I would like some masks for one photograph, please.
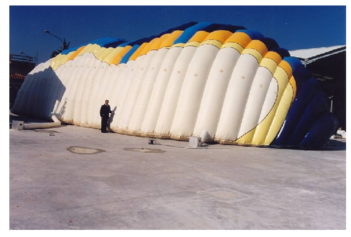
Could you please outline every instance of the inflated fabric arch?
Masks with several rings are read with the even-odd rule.
[[[120,39],[110,38],[99,39],[64,51],[54,58],[40,64],[28,74],[20,90],[12,111],[17,114],[49,119],[53,111],[62,122],[85,127],[100,128],[99,108],[105,99],[109,99],[111,108],[115,113],[110,119],[110,128],[117,133],[140,136],[186,140],[191,136],[202,136],[205,132],[209,142],[246,145],[305,148],[317,148],[322,146],[336,130],[338,123],[336,117],[328,111],[327,98],[321,90],[318,83],[303,66],[299,60],[292,57],[272,39],[264,36],[259,32],[250,30],[240,26],[191,22],[150,37],[128,42]]]

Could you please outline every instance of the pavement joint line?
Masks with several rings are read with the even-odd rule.
[[[160,195],[151,195],[142,197],[130,198],[119,200],[118,200],[107,202],[100,203],[90,204],[80,206],[76,206],[59,209],[53,209],[42,211],[29,213],[13,214],[10,216],[17,216],[30,215],[44,213],[49,212],[62,211],[67,210],[80,208],[85,207],[95,206],[104,205],[108,204],[121,202],[128,201],[132,201],[145,199],[155,197],[159,197],[171,195],[185,192],[194,193],[194,191],[192,190],[190,191],[181,191],[177,192],[167,193]]]
[[[137,198],[117,200],[115,201],[90,204],[80,206],[76,206],[59,209],[54,209],[37,212],[11,215],[9,217],[27,216],[31,216],[45,213],[58,212],[76,209],[93,207],[96,206],[102,206],[115,203],[120,203],[128,201],[133,201],[147,199],[155,197],[167,196],[182,193],[194,193],[194,190],[186,190],[182,191],[176,192],[161,194],[163,195],[153,195]],[[225,189],[236,192],[242,195],[246,196],[246,198],[235,201],[229,203],[241,202],[247,200],[252,199],[265,204],[269,204],[270,206],[277,207],[285,211],[292,211],[275,203],[267,201],[260,198],[255,197],[255,195],[250,195],[234,189],[230,188],[212,188],[210,189],[205,189],[200,191],[196,190],[195,195],[201,194],[202,195],[206,194],[206,192],[221,189]],[[154,209],[158,207],[162,207],[171,205],[171,206],[183,203],[193,202],[203,198],[199,196],[194,196],[189,200],[181,202],[172,202],[154,206],[150,206],[149,210]],[[136,212],[134,211],[127,211],[123,212],[118,213],[125,213]],[[139,210],[140,212],[146,210]]]
[[[195,190],[187,190],[176,192],[167,193],[160,195],[151,195],[143,197],[130,198],[118,200],[107,202],[103,202],[99,203],[89,204],[78,206],[74,206],[65,208],[57,209],[53,209],[36,212],[27,213],[13,214],[10,216],[21,216],[41,214],[42,213],[57,212],[74,209],[84,208],[88,207],[99,206],[115,203],[120,203],[128,201],[133,201],[147,199],[155,197],[161,197],[182,193],[189,193],[189,194],[193,193],[196,195],[192,197],[190,197],[190,200],[174,202],[159,204],[161,205],[151,205],[149,209],[153,209],[161,206],[170,205],[174,205],[182,203],[192,202],[202,198],[199,196],[209,196],[208,194],[206,195],[206,191],[222,189],[225,189],[233,191],[241,194],[247,197],[236,201],[229,202],[230,203],[239,202],[250,199],[257,199],[249,195],[232,189],[224,188],[211,188],[209,189],[199,190],[193,191]],[[211,200],[209,201],[214,201],[224,202],[219,199],[206,197],[205,198]],[[126,211],[124,212],[118,212],[121,213],[127,213],[132,211]],[[229,203],[225,201],[224,201],[225,203]]]

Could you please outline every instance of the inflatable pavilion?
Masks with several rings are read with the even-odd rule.
[[[190,136],[201,137],[205,132],[208,141],[213,143],[310,149],[321,148],[336,131],[338,124],[336,117],[329,111],[328,100],[321,89],[318,81],[312,77],[299,60],[290,56],[288,51],[280,47],[276,41],[258,32],[240,26],[193,22],[170,29],[154,36],[132,41],[110,38],[99,39],[64,51],[56,57],[38,65],[27,76],[19,92],[12,110],[15,114],[49,119],[53,112],[60,121],[79,126],[100,129],[101,121],[99,110],[105,99],[109,99],[111,108],[114,112],[109,121],[110,129],[117,133],[138,136],[184,140],[188,140]]]

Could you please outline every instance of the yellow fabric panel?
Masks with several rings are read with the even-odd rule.
[[[172,48],[175,47],[183,47],[181,48],[185,47],[185,43],[178,43],[174,45],[173,44]]]
[[[260,53],[262,57],[268,52],[268,49],[264,43],[258,40],[253,40],[247,45],[246,49],[253,49]]]
[[[104,53],[109,49],[102,47],[95,53],[94,52],[95,57],[99,59],[100,61],[102,56],[102,55],[106,54]]]
[[[53,69],[54,71],[57,67],[57,65],[60,60],[63,56],[64,55],[60,54],[58,55],[52,59],[51,58],[50,65]]]
[[[100,60],[100,61],[104,61],[103,60],[106,56],[107,55],[115,48],[102,48],[98,53],[98,55],[96,55],[96,58]]]
[[[54,67],[53,66],[55,63],[55,59],[60,55],[58,55],[55,57],[50,59],[50,67]]]
[[[107,54],[103,60],[105,62],[109,64],[111,64],[112,60],[125,48],[118,46],[120,47],[114,48],[108,55]]]
[[[101,53],[105,51],[106,49],[102,47],[99,48],[93,51],[90,51],[96,56],[94,57],[99,57]]]
[[[50,67],[52,68],[55,61],[54,62],[54,58],[53,58],[51,59],[50,60]]]
[[[238,139],[236,141],[237,144],[250,144],[252,143],[252,139],[255,133],[256,129],[255,127],[254,129],[253,129],[249,132],[244,135]]]
[[[162,41],[162,36],[161,38],[157,38],[153,44],[152,43],[150,50],[148,51],[157,50],[158,50],[162,44],[163,40]],[[169,34],[166,35],[169,36]],[[165,36],[164,34],[163,36]]]
[[[258,51],[254,49],[250,48],[247,48],[243,50],[242,54],[249,54],[253,56],[257,59],[258,63],[260,63],[262,59],[262,54]]]
[[[294,76],[291,76],[289,82],[289,83],[292,87],[293,91],[293,97],[291,103],[292,103],[296,96],[297,90],[296,82]]]
[[[282,60],[281,56],[277,53],[272,51],[268,51],[270,52],[266,53],[264,57],[267,58],[269,58],[275,61],[276,64],[279,64]]]
[[[163,41],[167,39],[171,34],[169,33],[165,33],[167,34],[163,34],[160,38],[162,42]]]
[[[233,34],[232,32],[224,30],[219,30],[215,31],[209,34],[203,41],[206,42],[208,40],[214,40],[219,41],[222,45],[226,40],[227,38]]]
[[[289,79],[292,75],[292,69],[289,63],[283,60],[279,65],[283,70],[284,68],[284,70],[287,74]]]
[[[65,64],[74,52],[70,52],[69,54],[65,55],[63,55],[63,58],[62,56],[59,62],[58,61],[57,67],[58,69],[61,65]]]
[[[242,52],[244,49],[240,44],[231,42],[227,42],[229,43],[225,43],[222,47],[223,48],[232,48],[236,50],[240,53],[242,53]]]
[[[98,50],[102,48],[99,45],[95,44],[90,44],[84,48],[78,55],[78,56],[81,55],[85,54],[86,53],[94,53],[94,55],[97,51]]]
[[[230,43],[236,43],[242,46],[242,48],[245,48],[251,41],[251,40],[250,36],[243,32],[236,32],[230,36],[225,42],[225,44]]]
[[[269,58],[265,58],[267,57],[263,58],[260,64],[261,67],[264,67],[268,69],[272,74],[273,75],[277,67],[277,63],[271,59]]]
[[[81,47],[74,52],[70,57],[68,60],[72,60],[86,47],[84,46]]]
[[[111,47],[107,49],[104,54],[101,55],[101,61],[106,62],[106,58],[107,58],[114,52],[116,48],[113,48]]]
[[[78,56],[83,55],[86,53],[93,53],[95,56],[96,54],[101,48],[99,45],[95,44],[91,45],[93,44],[90,44],[84,48],[78,55]]]
[[[264,145],[269,145],[274,139],[278,133],[286,117],[290,107],[293,96],[293,89],[290,83],[289,83],[286,88],[282,97],[280,101],[274,117],[268,133],[264,142]]]
[[[266,137],[267,134],[273,120],[276,111],[282,96],[288,83],[288,77],[284,70],[279,66],[286,61],[282,61],[277,68],[273,76],[275,76],[274,77],[278,84],[278,92],[275,104],[269,113],[265,118],[256,128],[256,129],[252,142],[253,145],[263,145],[265,141]]]
[[[184,31],[176,30],[178,31],[173,31],[169,37],[167,39],[163,40],[163,41],[160,47],[161,48],[167,47],[171,47],[173,43],[183,32]]]
[[[120,52],[111,60],[110,64],[114,64],[117,65],[119,64],[121,60],[125,55],[132,47],[133,46],[129,46],[129,45],[125,47],[124,47],[121,52]]]
[[[150,43],[146,43],[146,42],[142,44],[133,54],[129,59],[128,61],[131,61],[136,60],[136,59],[141,53]]]
[[[222,47],[222,43],[216,40],[206,40],[200,44],[203,45],[212,45],[220,49]]]
[[[154,43],[158,43],[159,39],[160,38],[155,38],[151,41],[150,41],[148,45],[146,45],[146,46],[141,52],[139,56],[145,55],[150,51],[153,46]]]
[[[59,58],[58,56],[55,60],[55,64],[53,68],[55,71],[61,64],[60,65],[61,60],[65,57],[65,55],[59,54]]]
[[[91,52],[91,54],[92,52],[95,56],[96,54],[97,53],[103,48],[99,45],[94,45]]]
[[[188,39],[188,43],[191,42],[199,42],[199,43],[203,42],[205,38],[209,35],[209,33],[204,31],[198,31],[198,33],[197,31],[189,41]]]
[[[90,50],[91,47],[92,49],[93,45],[94,44],[89,44],[85,46],[84,49],[79,52],[77,56],[79,56],[83,55]]]
[[[275,72],[274,77],[279,78],[284,78],[288,83],[288,75],[285,70],[281,67],[280,68],[281,63],[280,63]]]
[[[107,48],[109,49],[103,48],[106,49],[102,52],[100,52],[99,57],[95,57],[101,61],[104,61],[104,59],[106,56],[107,55],[115,48]]]
[[[198,47],[200,44],[199,42],[189,42],[185,44],[185,47],[190,46]]]

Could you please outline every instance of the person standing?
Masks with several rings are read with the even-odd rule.
[[[109,101],[110,100],[105,100],[105,104],[102,105],[100,110],[101,122],[101,132],[103,133],[107,133],[106,129],[108,120],[109,118],[109,114],[112,113],[113,113],[110,108],[109,103],[108,105]]]

